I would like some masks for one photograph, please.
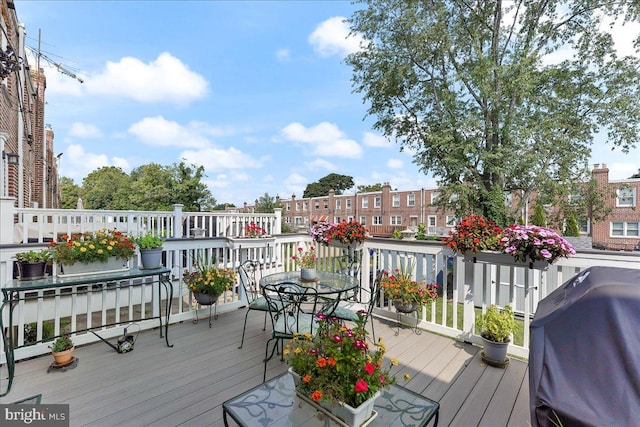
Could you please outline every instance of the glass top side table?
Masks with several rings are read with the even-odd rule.
[[[305,401],[296,396],[293,380],[290,374],[284,373],[223,403],[224,423],[228,426],[228,414],[238,425],[250,427],[285,426],[292,427],[303,426],[319,426],[326,427],[343,425],[324,412],[315,408]],[[382,396],[377,399],[374,409],[377,415],[368,422],[365,426],[378,427],[401,426],[409,425],[416,426],[426,426],[430,421],[434,420],[433,427],[437,426],[439,413],[439,403],[397,385],[392,385],[389,390],[383,390]]]

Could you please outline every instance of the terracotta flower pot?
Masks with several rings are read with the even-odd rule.
[[[58,365],[64,365],[70,362],[73,358],[73,354],[75,347],[72,347],[71,349],[59,352],[52,352],[55,362]]]

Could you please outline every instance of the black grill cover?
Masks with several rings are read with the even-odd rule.
[[[530,326],[531,339],[529,359],[530,405],[532,426],[640,426],[640,270],[626,268],[604,267],[591,267],[576,275],[541,301]]]

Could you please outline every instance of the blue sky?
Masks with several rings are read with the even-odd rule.
[[[15,0],[18,19],[26,25],[28,45],[37,49],[40,28],[42,53],[82,79],[84,84],[42,63],[47,77],[45,121],[55,132],[55,153],[62,153],[59,172],[80,184],[87,173],[103,166],[117,166],[128,172],[134,167],[152,162],[168,165],[181,160],[205,166],[207,184],[218,203],[250,204],[266,193],[288,199],[292,194],[301,197],[306,185],[332,173],[351,175],[357,185],[387,182],[399,190],[436,187],[433,179],[418,170],[410,155],[372,130],[373,118],[365,118],[366,108],[360,95],[351,92],[351,70],[344,62],[344,56],[355,49],[358,41],[345,37],[348,30],[341,18],[350,17],[357,6],[346,1],[58,1]],[[608,163],[611,179],[625,179],[640,168],[640,149],[626,155],[597,140],[593,147],[593,163]]]

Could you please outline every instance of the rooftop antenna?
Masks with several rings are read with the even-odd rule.
[[[75,79],[81,83],[84,83],[84,80],[79,77],[75,74],[66,68],[61,64],[54,61],[50,58],[45,55],[41,52],[41,28],[38,31],[38,39],[37,62],[37,70],[40,70],[40,59],[42,58],[51,65],[53,65],[60,73],[68,76]]]

